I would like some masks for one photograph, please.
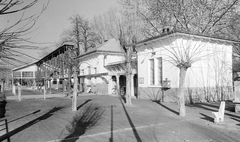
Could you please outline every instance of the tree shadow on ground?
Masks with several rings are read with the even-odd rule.
[[[109,142],[113,142],[113,105],[111,105],[111,129],[110,127],[111,131],[111,137],[109,138]]]
[[[231,112],[234,112],[235,110],[235,106],[233,102],[231,101],[225,101],[225,110],[227,110]],[[205,106],[214,108],[219,109],[219,107],[221,102],[214,102],[213,104],[207,103],[198,103]]]
[[[82,109],[84,110],[77,112],[77,113],[73,118],[73,119],[66,127],[66,128],[69,133],[69,135],[65,137],[62,141],[63,142],[74,142],[79,139],[79,136],[83,135],[86,131],[87,130],[96,126],[101,123],[103,113],[105,112],[105,109],[97,104],[92,104],[94,103],[90,104],[89,104]]]
[[[86,100],[83,104],[82,104],[77,107],[77,111],[78,110],[86,104],[91,101],[93,100],[91,99]]]
[[[232,117],[230,118],[238,122],[239,122],[239,124],[235,124],[239,126],[240,126],[240,121],[240,119],[237,119]]]
[[[201,118],[202,119],[212,122],[214,122],[214,118],[211,117],[202,113],[198,113],[205,117]]]
[[[219,108],[220,104],[217,106],[209,104],[203,103],[197,103],[195,104],[187,105],[185,106],[191,107],[195,107],[211,111],[212,112],[217,112]],[[227,115],[235,118],[240,119],[240,116],[237,114],[230,114],[234,112],[230,112],[230,113],[225,111],[225,115]],[[211,107],[213,108],[208,108]]]
[[[172,112],[177,115],[179,115],[179,112],[176,111],[164,105],[160,102],[158,100],[157,102],[153,101],[158,104],[164,108]]]
[[[5,134],[0,137],[0,141],[2,141],[16,134],[21,131],[23,131],[23,130],[28,128],[33,125],[41,121],[49,118],[50,117],[56,112],[64,108],[65,107],[55,107],[53,108],[46,113],[27,123],[13,130],[8,133]],[[16,120],[18,120],[17,118]]]
[[[123,103],[122,99],[119,97],[119,99],[121,103],[123,108],[128,120],[130,125],[131,125],[132,129],[132,130],[137,141],[138,142],[142,142],[142,141],[133,123],[126,109],[124,104]]]

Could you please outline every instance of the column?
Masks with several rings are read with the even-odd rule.
[[[120,75],[116,75],[116,82],[117,88],[117,92],[120,96],[120,90],[119,79]]]
[[[51,94],[52,86],[51,87],[52,81],[52,79],[49,79],[49,94]]]
[[[108,85],[108,94],[111,95],[112,95],[113,89],[113,83],[112,76],[108,76],[110,77]]]
[[[135,75],[131,74],[131,97],[134,97],[134,76]]]
[[[16,94],[16,90],[14,82],[13,72],[12,74],[12,92],[15,96]]]
[[[43,90],[44,88],[44,97],[43,97],[45,101],[46,99],[46,86],[45,84]]]
[[[57,88],[55,89],[59,89],[59,85],[60,79],[57,79]]]
[[[15,84],[12,84],[12,92],[15,96],[16,95],[16,91]]]
[[[18,88],[18,99],[20,102],[22,98],[21,93],[21,85],[19,83]]]

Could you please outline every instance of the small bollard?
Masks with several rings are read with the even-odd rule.
[[[21,93],[21,87],[22,86],[18,85],[18,99],[20,102],[22,98]]]
[[[16,94],[16,88],[14,84],[12,87],[12,92],[15,96]]]

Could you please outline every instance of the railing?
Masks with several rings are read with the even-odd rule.
[[[6,135],[9,131],[8,127],[8,123],[7,119],[0,119],[0,122],[3,122],[3,120],[5,124],[0,124],[0,126],[6,125],[5,126],[5,128],[3,128],[0,129],[0,131],[3,131],[5,129],[6,131]],[[7,142],[10,142],[10,137],[5,138],[7,139]]]

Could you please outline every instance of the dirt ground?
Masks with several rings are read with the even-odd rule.
[[[0,137],[0,141],[9,135],[12,142],[45,142],[49,141],[54,142],[60,141],[73,142],[235,142],[240,141],[240,114],[233,113],[234,105],[230,102],[226,102],[226,109],[223,124],[213,124],[213,111],[217,111],[220,103],[205,103],[189,105],[186,106],[187,117],[179,117],[177,111],[177,104],[173,103],[158,103],[148,100],[132,99],[133,106],[126,106],[118,97],[103,95],[86,95],[78,96],[78,112],[71,112],[71,98],[65,97],[48,98],[47,100],[32,98],[23,99],[21,102],[13,99],[9,100],[6,107],[7,110],[5,118],[8,120],[9,132],[6,136],[5,130],[1,124]]]

